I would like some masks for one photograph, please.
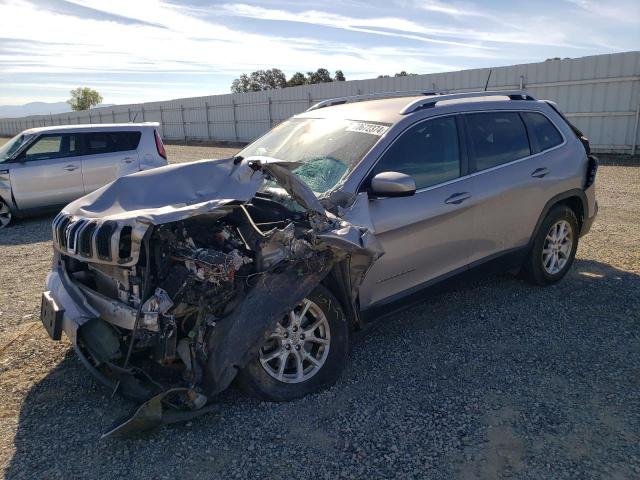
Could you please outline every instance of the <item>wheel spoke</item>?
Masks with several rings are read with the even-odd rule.
[[[323,323],[324,319],[320,318],[313,323],[312,326],[305,330],[304,331],[305,335],[309,336],[313,336],[313,332]]]
[[[305,317],[307,313],[310,306],[310,302],[306,299],[304,299],[303,302],[303,308],[301,312],[298,316],[298,317],[300,324]]]
[[[313,336],[305,337],[305,341],[312,342],[310,343],[315,343],[324,345],[328,345],[330,342],[329,340],[312,335]]]
[[[322,364],[312,355],[307,352],[304,354],[304,358],[305,358],[313,364],[318,367]]]
[[[281,353],[280,358],[280,363],[279,368],[277,374],[277,378],[282,381],[284,377],[284,369],[285,371],[287,361],[290,354],[290,352],[285,350]]]
[[[262,363],[267,363],[275,358],[279,356],[283,353],[283,349],[282,348],[278,348],[268,354],[267,354],[260,359]]]
[[[295,351],[294,356],[295,356],[296,364],[296,379],[300,381],[302,380],[304,376],[303,355],[301,351]]]

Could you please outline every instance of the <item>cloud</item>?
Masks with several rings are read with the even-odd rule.
[[[468,3],[433,0],[396,0],[404,3],[372,4],[366,9],[350,0],[345,0],[339,4],[290,2],[286,0],[250,5],[246,3],[254,0],[204,7],[196,4],[172,3],[164,0],[0,0],[0,81],[3,97],[24,97],[29,88],[35,98],[53,95],[79,85],[97,85],[106,94],[105,101],[135,101],[208,94],[227,90],[233,76],[258,69],[277,67],[289,74],[321,67],[344,70],[349,79],[368,78],[403,70],[421,73],[447,71],[478,66],[517,63],[550,57],[611,51],[614,40],[626,45],[621,37],[591,25],[558,15],[553,19],[536,5],[533,13],[500,13]],[[570,0],[579,3],[581,15],[589,17],[592,4],[586,0]]]
[[[587,0],[564,0],[567,2],[582,9],[586,13],[595,17],[612,19],[618,22],[637,25],[640,27],[640,3],[636,0],[626,0],[615,2]]]
[[[223,4],[221,10],[231,15],[255,19],[303,23],[386,36],[415,40],[430,43],[448,45],[480,50],[494,48],[493,43],[544,45],[575,48],[576,46],[568,42],[564,33],[547,28],[542,21],[538,27],[542,27],[546,34],[542,36],[540,28],[532,29],[522,29],[523,24],[535,22],[536,18],[532,17],[526,21],[520,20],[511,24],[511,28],[504,28],[505,21],[498,21],[498,17],[468,9],[464,10],[451,7],[440,7],[438,3],[427,2],[421,8],[444,9],[448,14],[467,16],[480,16],[492,19],[495,24],[503,25],[499,28],[492,27],[482,30],[449,26],[435,26],[397,17],[378,17],[368,18],[352,17],[314,10],[295,12],[265,8],[247,4]]]

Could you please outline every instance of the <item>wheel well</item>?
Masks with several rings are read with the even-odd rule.
[[[578,226],[581,231],[584,218],[584,208],[583,201],[577,196],[572,196],[561,200],[555,205],[565,205],[571,209],[574,213],[578,222]]]

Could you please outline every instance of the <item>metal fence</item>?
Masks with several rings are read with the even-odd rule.
[[[328,83],[259,92],[217,95],[92,109],[87,111],[59,114],[0,119],[0,135],[13,135],[27,128],[52,125],[118,123],[137,121],[155,121],[161,123],[161,135],[168,140],[203,140],[240,142],[253,140],[281,121],[303,111],[314,103],[328,98],[369,93],[435,89],[456,92],[483,90],[488,79],[488,88],[494,90],[523,88],[536,97],[555,101],[577,127],[583,130],[589,137],[595,150],[600,152],[635,153],[638,142],[638,125],[640,113],[640,51],[629,52],[501,67],[467,70],[445,73]]]

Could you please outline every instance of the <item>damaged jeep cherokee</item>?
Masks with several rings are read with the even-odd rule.
[[[198,412],[235,380],[259,398],[278,401],[294,399],[334,384],[347,357],[349,333],[367,317],[407,303],[423,288],[490,260],[505,259],[533,283],[544,285],[560,281],[572,263],[579,236],[587,232],[596,214],[594,184],[597,161],[590,153],[588,142],[550,102],[538,101],[524,92],[488,92],[457,94],[414,93],[349,97],[322,102],[276,127],[232,158],[172,165],[126,176],[66,206],[53,222],[54,258],[42,302],[42,320],[53,340],[66,333],[83,364],[106,386],[143,403]]]

